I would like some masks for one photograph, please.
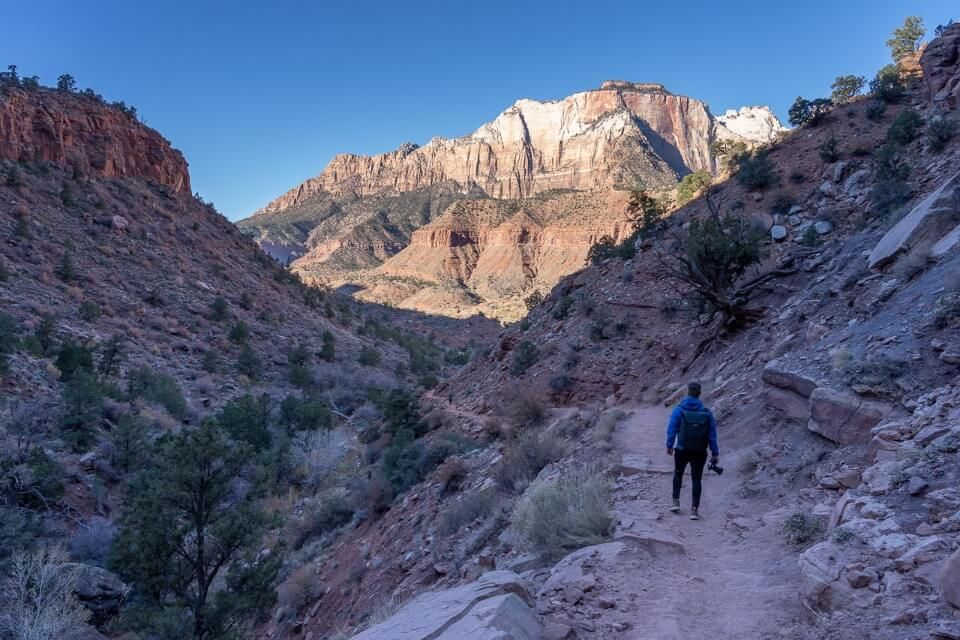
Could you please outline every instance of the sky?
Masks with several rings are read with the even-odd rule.
[[[422,145],[434,136],[465,136],[521,98],[557,99],[613,79],[664,83],[672,92],[705,100],[715,114],[745,105],[770,105],[783,120],[794,98],[826,96],[834,76],[851,73],[870,77],[890,59],[884,42],[907,15],[921,15],[931,35],[935,25],[960,16],[956,0],[813,0],[778,2],[545,0],[343,1],[181,1],[31,0],[5,3],[0,65],[17,64],[22,75],[38,75],[44,84],[54,84],[59,73],[72,73],[80,86],[136,106],[144,119],[186,154],[194,189],[231,219],[239,219],[322,169],[335,153],[382,154],[409,140]]]

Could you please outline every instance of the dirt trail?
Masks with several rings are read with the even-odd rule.
[[[723,450],[723,425],[720,429],[721,463],[727,470],[721,477],[711,473],[705,475],[700,521],[690,521],[690,478],[686,475],[680,515],[669,513],[672,460],[665,452],[665,427],[670,410],[662,407],[625,407],[633,413],[618,426],[614,441],[623,453],[623,474],[617,484],[616,507],[622,522],[617,538],[647,543],[629,546],[636,562],[622,556],[605,582],[617,587],[619,601],[625,603],[614,617],[632,627],[617,637],[633,640],[709,640],[782,638],[802,615],[796,588],[797,568],[795,556],[784,548],[783,538],[777,526],[763,523],[762,513],[750,513],[755,501],[740,498],[736,464],[737,453]]]

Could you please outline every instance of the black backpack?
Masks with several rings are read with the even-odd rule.
[[[709,436],[711,413],[706,410],[695,411],[691,410],[681,410],[680,427],[678,437],[678,447],[688,451],[705,451],[709,445]]]

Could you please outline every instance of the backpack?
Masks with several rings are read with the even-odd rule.
[[[678,436],[678,448],[690,451],[705,451],[709,445],[709,435],[711,414],[708,410],[695,411],[682,409],[680,417],[680,426]]]

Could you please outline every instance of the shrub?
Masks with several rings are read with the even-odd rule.
[[[102,567],[105,565],[113,538],[116,533],[116,528],[110,520],[99,516],[95,516],[76,531],[70,540],[68,547],[71,559],[76,562],[80,562]]]
[[[335,360],[335,339],[333,335],[329,330],[325,330],[322,335],[322,347],[319,356],[323,361],[332,362]]]
[[[376,514],[382,513],[389,509],[393,499],[393,491],[390,483],[381,475],[373,475],[375,476],[365,483],[362,488],[362,496],[365,502],[366,507],[371,513]]]
[[[835,104],[839,104],[847,102],[861,93],[866,83],[866,78],[862,76],[848,75],[836,77],[831,87],[831,101]]]
[[[97,303],[90,300],[85,300],[80,304],[79,311],[79,317],[84,321],[89,322],[93,322],[100,318],[102,314],[102,311],[100,307]]]
[[[143,420],[136,416],[125,414],[120,417],[115,428],[110,431],[110,440],[112,444],[112,464],[123,472],[128,473],[135,469],[148,449],[148,438],[147,427]]]
[[[54,332],[56,325],[56,319],[51,314],[43,314],[33,335],[30,339],[30,345],[31,349],[36,355],[41,356],[49,355],[56,343]]]
[[[557,302],[552,311],[552,316],[554,319],[561,320],[565,319],[569,314],[570,309],[573,305],[574,301],[572,297],[568,295],[563,295]]]
[[[317,500],[309,505],[302,516],[302,524],[299,528],[300,535],[298,540],[294,541],[294,547],[299,548],[309,538],[330,532],[350,522],[354,514],[354,509],[346,493],[342,490],[334,490],[324,494]]]
[[[237,321],[231,328],[228,333],[228,339],[238,345],[245,345],[250,337],[250,331],[248,325],[243,321]]]
[[[325,430],[303,431],[296,433],[291,442],[291,463],[294,468],[296,480],[300,485],[310,489],[314,489],[320,486],[336,469],[343,457],[348,451],[347,442],[340,432]]]
[[[955,136],[958,128],[958,120],[941,117],[935,117],[927,124],[926,134],[928,149],[933,152],[941,152],[946,146]]]
[[[900,113],[891,124],[887,133],[887,142],[896,145],[905,146],[917,138],[920,134],[923,123],[922,117],[915,111],[909,109]]]
[[[88,373],[92,373],[94,368],[92,351],[86,345],[82,345],[68,338],[60,345],[55,362],[55,365],[61,374],[61,379],[68,382],[77,372],[84,371]]]
[[[220,358],[218,353],[214,349],[210,349],[205,351],[202,358],[201,365],[205,372],[216,373],[220,370]]]
[[[229,318],[229,305],[226,299],[222,296],[216,296],[210,305],[211,315],[211,319],[218,322],[223,321]]]
[[[269,420],[270,408],[269,397],[265,393],[259,398],[255,398],[250,393],[227,403],[216,416],[216,422],[234,440],[247,443],[253,446],[255,450],[262,450],[269,447],[271,439],[269,428]]]
[[[905,88],[901,80],[898,69],[893,65],[887,65],[879,70],[874,78],[870,83],[870,93],[878,100],[888,104],[895,103],[902,97],[905,92]]]
[[[523,537],[529,546],[551,558],[558,558],[581,547],[598,544],[607,539],[612,531],[614,519],[610,512],[611,498],[608,479],[600,472],[593,470],[578,470],[555,481],[549,482],[536,482],[517,506],[512,517],[512,524]]]
[[[788,517],[783,526],[783,532],[788,543],[794,545],[803,545],[811,540],[819,533],[821,526],[820,520],[812,516],[805,512],[798,511]]]
[[[773,199],[771,206],[771,214],[787,215],[792,207],[796,202],[793,196],[787,192],[779,192]]]
[[[4,637],[13,640],[30,640],[42,638],[68,638],[76,636],[77,630],[90,618],[90,612],[79,603],[74,592],[79,568],[70,564],[65,552],[59,546],[48,550],[40,550],[31,554],[20,552],[14,555],[9,577],[0,595],[0,629]]]
[[[532,311],[536,307],[543,302],[544,297],[542,293],[538,290],[534,290],[532,293],[524,298],[524,304],[528,312]]]
[[[587,260],[594,265],[598,265],[609,259],[619,259],[628,260],[634,257],[636,253],[635,243],[636,239],[633,235],[620,244],[616,244],[611,236],[606,235],[600,238],[597,243],[592,246],[588,252]]]
[[[519,376],[526,372],[539,358],[539,352],[535,344],[528,340],[523,340],[517,346],[514,351],[510,369],[511,374],[515,376]]]
[[[848,529],[841,527],[837,527],[831,533],[831,541],[839,545],[845,545],[852,541],[857,536],[854,532]]]
[[[63,467],[42,449],[35,446],[27,455],[25,465],[27,473],[18,478],[18,490],[16,496],[16,501],[19,505],[35,509],[48,509],[53,507],[55,502],[63,495],[65,473]]]
[[[565,374],[559,374],[552,377],[549,382],[550,389],[557,393],[566,391],[573,387],[574,382],[572,378]]]
[[[712,184],[712,176],[707,170],[701,170],[689,174],[683,177],[680,181],[677,187],[677,198],[676,202],[677,206],[682,206],[698,196],[701,192]]]
[[[747,152],[736,156],[731,160],[731,168],[735,171],[737,180],[742,185],[751,189],[763,189],[774,186],[779,182],[774,166],[764,151]]]
[[[886,111],[886,103],[880,100],[875,100],[865,109],[865,114],[868,119],[872,121],[879,121],[884,115]]]
[[[490,515],[496,506],[496,494],[492,491],[476,491],[462,496],[451,505],[443,510],[438,527],[439,533],[444,536],[449,536],[458,532],[466,525]]]
[[[876,180],[870,194],[873,216],[885,218],[908,200],[912,192],[906,181],[910,173],[910,167],[899,156],[895,147],[888,144],[883,146],[876,152],[874,161]]]
[[[295,615],[308,604],[317,600],[323,594],[324,584],[320,580],[313,563],[308,563],[293,569],[290,573],[280,584],[277,588],[277,599],[278,605]]]
[[[73,263],[72,251],[71,247],[67,247],[62,256],[61,261],[56,271],[57,276],[64,282],[69,282],[75,279],[76,275],[76,270]]]
[[[822,98],[807,100],[798,96],[788,112],[789,123],[797,127],[806,125],[813,126],[817,126],[830,111],[832,104],[831,100]]]
[[[839,160],[840,154],[838,147],[838,142],[835,137],[832,137],[827,140],[817,147],[818,155],[824,162],[829,163]]]
[[[375,347],[366,346],[361,349],[358,359],[359,364],[366,366],[376,366],[381,360],[381,354]]]
[[[14,318],[6,313],[0,312],[0,373],[6,372],[8,368],[9,357],[16,349],[19,344],[18,331],[18,324]]]
[[[128,377],[127,392],[130,399],[141,398],[160,404],[175,418],[182,420],[187,416],[187,404],[175,379],[168,375],[156,372],[146,367],[141,367],[130,372]]]
[[[548,415],[548,410],[545,404],[541,398],[528,389],[522,389],[507,407],[507,414],[515,426],[520,427],[536,426],[542,424],[546,419]]]
[[[280,404],[280,421],[287,426],[289,432],[303,431],[329,430],[333,425],[333,415],[327,401],[317,397],[309,397],[299,398],[289,394]]]
[[[260,358],[254,350],[249,345],[245,345],[238,356],[237,365],[238,371],[252,380],[258,379],[261,375],[263,366]]]
[[[566,449],[561,441],[549,434],[530,430],[521,434],[516,440],[512,442],[495,468],[493,475],[499,486],[508,491],[519,492],[549,464],[562,458],[566,454]]]

